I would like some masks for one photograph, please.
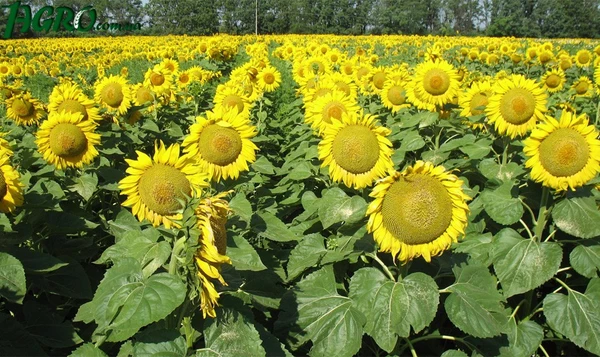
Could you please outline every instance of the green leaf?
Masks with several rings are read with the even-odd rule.
[[[518,197],[514,197],[511,193],[513,186],[513,182],[504,182],[501,186],[494,190],[484,190],[481,195],[485,210],[492,219],[496,222],[503,225],[512,225],[520,220],[524,212],[523,206]]]
[[[87,343],[79,347],[68,356],[70,357],[108,357],[108,355],[101,350],[90,343]]]
[[[27,247],[10,247],[7,252],[19,260],[22,264],[27,274],[41,274],[54,271],[69,264],[64,262],[56,257],[33,250]]]
[[[0,252],[0,295],[9,301],[18,303],[22,303],[24,297],[26,292],[26,287],[25,272],[23,266],[20,261],[8,253]]]
[[[511,319],[507,326],[508,326],[508,333],[509,347],[500,347],[500,356],[506,357],[523,356],[532,356],[541,343],[544,336],[544,332],[542,327],[533,321],[529,320],[520,322],[518,326],[514,319]]]
[[[141,328],[153,322],[163,319],[173,311],[183,302],[186,292],[186,288],[179,278],[167,273],[156,274],[146,279],[143,275],[142,268],[139,262],[133,258],[123,258],[107,271],[104,278],[99,285],[92,301],[81,306],[74,321],[83,321],[87,323],[95,321],[98,326],[96,334],[108,334],[107,341],[112,342],[122,341],[131,337]]]
[[[445,301],[445,308],[449,318],[459,329],[475,337],[486,338],[497,336],[504,332],[504,328],[509,318],[508,310],[503,307],[503,297],[496,289],[496,281],[486,267],[475,265],[468,265],[454,268],[454,272],[457,282],[445,289],[451,293]]]
[[[187,347],[185,339],[176,330],[153,330],[136,337],[136,341],[133,348],[133,356],[140,357],[185,357],[187,354]]]
[[[462,152],[468,155],[470,159],[478,160],[484,158],[491,151],[491,147],[492,141],[488,139],[482,139],[468,144],[459,148]]]
[[[73,346],[83,342],[76,332],[74,327],[70,321],[64,321],[64,317],[55,312],[50,310],[48,306],[38,303],[33,300],[28,300],[23,307],[23,312],[27,323],[26,330],[40,342],[44,345],[55,348],[64,348]]]
[[[285,294],[281,305],[282,311],[276,324],[276,329],[287,331],[291,339],[291,344],[297,348],[310,340],[314,343],[309,354],[313,356],[352,356],[357,353],[361,345],[361,340],[365,318],[362,313],[354,307],[350,299],[338,294],[332,265],[328,265],[309,275],[301,281],[290,291]]]
[[[317,233],[304,236],[302,240],[297,244],[295,248],[291,251],[287,266],[287,280],[292,281],[303,272],[310,267],[316,267],[327,252],[324,242],[324,237]]]
[[[103,264],[111,261],[115,263],[121,259],[126,258],[134,258],[142,265],[144,276],[148,277],[151,275],[167,261],[171,254],[171,247],[166,241],[153,242],[140,233],[134,231],[125,234],[116,244],[106,249],[96,263]]]
[[[84,173],[79,177],[75,178],[75,184],[69,188],[76,192],[87,201],[89,200],[94,193],[97,187],[98,183],[98,176],[94,173]]]
[[[478,167],[480,171],[487,179],[492,180],[496,179],[502,181],[510,181],[515,179],[526,171],[518,163],[510,162],[505,165],[498,164],[495,160],[490,158],[481,161]]]
[[[258,332],[252,323],[248,320],[246,316],[235,310],[223,308],[217,310],[217,318],[207,320],[204,329],[206,348],[197,351],[196,356],[246,356],[250,357],[255,356],[265,356],[265,351],[262,346],[260,337]]]
[[[34,337],[29,334],[24,328],[14,317],[0,312],[0,355],[5,356],[45,356],[46,354],[39,345]]]
[[[266,269],[266,267],[261,260],[260,257],[252,245],[251,245],[242,237],[238,235],[233,235],[229,241],[227,249],[227,254],[230,258],[236,270],[240,270],[261,271]]]
[[[349,197],[342,189],[335,187],[328,190],[323,196],[318,210],[318,214],[324,229],[325,229],[336,223],[344,221],[347,223],[355,223],[364,218],[367,207],[366,201],[361,196],[355,196]]]
[[[432,322],[436,314],[439,302],[438,286],[431,277],[423,273],[413,273],[398,282],[393,282],[377,269],[373,268],[362,268],[353,275],[350,284],[350,297],[358,310],[363,313],[367,320],[364,331],[373,338],[381,348],[388,352],[392,351],[396,345],[398,337],[409,337],[412,328],[416,334]]]
[[[280,219],[271,213],[267,212],[259,212],[253,217],[251,225],[256,232],[270,240],[281,242],[286,242],[298,240],[300,238],[289,229]]]
[[[517,294],[523,293],[538,287],[553,277],[559,269],[562,258],[562,250],[559,244],[554,242],[545,242],[539,243],[529,239],[525,239],[515,234],[498,234],[494,239],[494,248],[493,254],[496,258],[494,262],[494,269],[498,278],[502,285],[504,295],[508,298]]]
[[[234,214],[238,215],[244,221],[250,223],[253,213],[251,204],[246,198],[244,194],[238,193],[233,197],[229,203],[229,207],[233,210]]]
[[[458,350],[448,350],[443,353],[442,353],[441,357],[468,357],[468,356],[465,352]]]
[[[574,290],[568,289],[568,294],[553,293],[546,296],[543,302],[543,310],[548,324],[552,329],[568,338],[577,345],[594,354],[600,355],[600,279],[594,278],[589,283],[585,293],[581,293]]]
[[[398,150],[406,152],[411,151],[415,151],[425,146],[425,142],[421,135],[416,131],[410,131],[404,135],[402,139],[400,148]]]
[[[292,180],[301,181],[306,179],[312,176],[313,174],[311,170],[311,166],[312,167],[309,163],[305,162],[300,162],[292,168],[287,177]]]
[[[557,203],[552,211],[552,217],[557,227],[564,232],[579,238],[592,238],[600,235],[600,212],[593,197],[575,197],[564,199]]]
[[[125,233],[132,231],[137,231],[141,232],[140,222],[133,216],[129,210],[122,208],[119,212],[115,220],[109,222],[110,231],[115,237],[117,242]]]
[[[468,253],[474,261],[484,266],[488,266],[492,264],[491,250],[492,246],[492,234],[490,233],[480,234],[482,233],[469,232],[462,241],[454,245],[454,251],[461,253]]]
[[[261,156],[251,165],[254,170],[260,173],[269,175],[273,175],[275,172],[274,170],[275,168],[269,161],[265,156]]]
[[[571,265],[577,273],[589,278],[593,278],[598,277],[598,272],[600,269],[600,245],[593,245],[589,246],[581,244],[575,247],[569,257]]]
[[[92,292],[89,278],[86,272],[78,262],[67,257],[62,258],[68,264],[55,270],[42,274],[31,276],[31,282],[47,292],[68,297],[82,299],[88,299],[92,297]]]

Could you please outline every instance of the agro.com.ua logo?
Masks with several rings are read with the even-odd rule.
[[[57,32],[61,30],[87,32],[94,30],[130,31],[135,30],[140,30],[142,26],[140,23],[133,24],[103,23],[96,25],[97,14],[95,9],[90,5],[85,7],[76,13],[72,8],[63,6],[56,8],[52,6],[45,6],[39,9],[32,18],[32,13],[30,5],[21,5],[20,0],[10,5],[1,7],[10,9],[10,11],[4,34],[5,39],[11,38],[16,24],[22,24],[20,33],[26,33],[30,30],[38,32],[47,32],[52,31]],[[24,16],[19,16],[21,11]]]

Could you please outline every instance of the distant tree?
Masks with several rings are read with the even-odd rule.
[[[217,8],[215,0],[203,0],[199,1],[191,0],[150,0],[144,10],[149,18],[149,23],[150,29],[153,33],[162,34],[175,34],[206,35],[216,33],[218,29],[218,23]]]

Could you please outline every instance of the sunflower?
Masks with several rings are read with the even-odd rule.
[[[308,104],[306,109],[305,120],[316,131],[321,135],[327,127],[331,126],[335,120],[341,120],[343,113],[358,112],[359,108],[358,103],[347,97],[343,92],[335,90],[327,94]]]
[[[196,159],[203,170],[209,173],[212,180],[217,181],[229,178],[238,179],[240,172],[249,170],[248,162],[252,163],[256,160],[255,151],[259,149],[250,139],[257,134],[255,127],[251,125],[247,118],[233,110],[225,110],[221,108],[216,108],[212,111],[207,111],[205,117],[200,116],[196,118],[196,123],[190,127],[190,135],[185,138],[183,142],[184,152],[188,153]]]
[[[393,113],[397,112],[401,109],[411,107],[410,103],[407,102],[406,97],[405,82],[401,80],[394,80],[388,79],[379,94],[381,98],[383,105]]]
[[[88,120],[98,121],[102,119],[97,108],[94,106],[95,102],[87,97],[76,84],[69,82],[64,82],[54,87],[49,99],[48,111],[53,112],[58,112],[65,111],[70,113],[74,113],[76,112],[82,114],[84,120]]]
[[[65,111],[59,112],[50,112],[48,119],[41,124],[39,129],[36,133],[36,143],[39,151],[47,162],[56,166],[57,169],[62,170],[68,167],[81,167],[85,164],[89,164],[99,154],[94,145],[100,144],[100,135],[94,132],[97,123],[84,119],[81,113],[77,112],[70,113]]]
[[[458,78],[458,74],[451,64],[443,60],[438,60],[435,62],[425,62],[418,65],[415,70],[414,78],[409,84],[406,89],[407,98],[420,109],[424,109],[431,110],[450,102],[454,96],[458,94],[459,83]]]
[[[225,225],[227,221],[227,216],[230,210],[227,201],[222,198],[227,195],[232,191],[229,191],[201,200],[196,210],[196,214],[201,232],[199,243],[199,248],[196,253],[195,259],[198,270],[198,276],[202,284],[201,291],[201,308],[204,319],[207,316],[216,317],[215,308],[218,304],[219,294],[215,287],[214,280],[218,280],[221,284],[226,286],[227,284],[220,273],[220,268],[222,264],[231,264],[230,258],[226,256],[227,238]]]
[[[252,104],[249,99],[243,88],[234,84],[224,84],[217,87],[214,99],[215,109],[220,108],[224,111],[228,111],[233,108],[235,112],[241,114],[243,118],[249,119],[250,115],[250,111]]]
[[[274,67],[269,65],[262,69],[257,75],[257,82],[258,86],[262,91],[267,92],[272,92],[280,86],[281,80],[281,75],[279,71]]]
[[[163,63],[155,65],[152,69],[147,70],[144,76],[144,86],[148,88],[158,95],[170,95],[171,89],[173,83],[172,79],[173,75],[172,74],[173,72],[168,69],[163,62]]]
[[[127,199],[121,204],[126,207],[132,207],[133,214],[137,216],[140,221],[147,219],[156,227],[162,224],[167,228],[176,227],[174,220],[181,220],[182,214],[178,212],[182,207],[180,202],[189,196],[194,197],[201,195],[202,188],[208,187],[208,178],[200,166],[196,164],[194,158],[188,155],[180,155],[180,148],[177,143],[165,148],[164,142],[159,145],[155,142],[155,150],[152,159],[143,152],[137,151],[138,160],[125,159],[129,166],[125,171],[129,174],[118,183],[122,195],[127,195]]]
[[[186,71],[177,72],[175,76],[176,76],[177,80],[176,79],[177,86],[179,90],[185,90],[189,85],[193,83],[196,78],[196,76],[192,75],[189,70],[184,70]]]
[[[553,188],[559,191],[566,191],[569,187],[573,190],[583,185],[596,176],[600,169],[600,140],[598,140],[598,132],[593,125],[589,125],[588,117],[584,114],[578,116],[572,112],[563,110],[559,121],[549,116],[533,130],[529,138],[523,141],[525,154],[528,158],[525,164],[526,168],[531,168],[531,176],[534,181],[540,182],[545,186]]]
[[[42,103],[38,100],[34,98],[28,93],[24,93],[15,95],[13,90],[11,97],[6,100],[6,113],[8,118],[14,120],[19,125],[25,125],[27,126],[39,123],[39,119],[46,113]]]
[[[496,130],[499,134],[508,136],[513,139],[517,136],[525,135],[528,131],[534,128],[538,119],[543,119],[543,114],[546,110],[547,94],[534,80],[528,79],[521,75],[515,75],[498,81],[494,86],[495,93],[490,99],[485,111],[487,115],[489,122],[494,124]]]
[[[400,173],[396,172],[377,183],[370,195],[376,199],[369,204],[366,214],[369,218],[367,226],[368,232],[372,232],[381,252],[390,252],[395,259],[406,262],[420,255],[429,263],[432,257],[440,254],[445,250],[463,234],[466,226],[469,209],[466,202],[469,198],[461,189],[463,182],[454,175],[446,172],[443,166],[434,167],[433,163],[418,161],[413,165]]]
[[[374,67],[369,75],[369,83],[371,92],[378,94],[382,91],[386,81],[389,70],[385,67]]]
[[[126,79],[120,76],[115,76],[111,75],[110,77],[104,77],[95,84],[95,101],[100,104],[112,113],[125,114],[130,106],[131,96],[131,92]]]
[[[575,95],[577,96],[584,97],[589,97],[593,95],[594,91],[594,86],[592,82],[589,78],[585,76],[582,76],[574,82],[571,88],[575,91]]]
[[[21,206],[23,203],[23,189],[24,185],[20,182],[20,175],[10,164],[10,155],[4,151],[0,151],[0,212],[7,213],[12,213],[17,206]]]
[[[392,143],[386,138],[392,132],[384,127],[375,125],[376,116],[359,114],[354,111],[341,114],[341,121],[334,121],[324,132],[323,138],[318,147],[319,159],[323,161],[321,167],[329,166],[329,174],[334,182],[343,182],[346,186],[358,189],[369,186],[376,180],[383,177],[389,172],[393,171],[393,163],[391,159],[392,149]]]
[[[587,67],[591,64],[593,59],[592,54],[589,50],[585,49],[582,49],[578,51],[574,57],[574,61],[577,66],[582,68]]]
[[[564,87],[564,83],[566,82],[566,76],[563,70],[559,68],[555,68],[546,72],[542,77],[542,82],[545,88],[548,92],[553,93],[561,91]]]
[[[489,102],[489,100],[493,93],[492,87],[489,81],[483,81],[479,82],[473,82],[470,88],[459,96],[459,105],[462,109],[460,115],[464,117],[476,116],[484,113],[485,109]]]
[[[149,88],[140,83],[133,85],[131,89],[133,104],[138,107],[143,107],[141,106],[149,105],[152,109],[155,101],[155,95]]]

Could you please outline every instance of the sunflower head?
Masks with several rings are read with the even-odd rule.
[[[434,62],[430,61],[419,64],[416,69],[414,78],[407,88],[407,95],[409,100],[419,108],[430,110],[435,110],[436,105],[439,107],[451,101],[453,97],[457,94],[459,85],[458,74],[452,65],[443,60],[439,59]]]
[[[336,121],[325,130],[323,138],[319,145],[319,157],[322,161],[322,167],[329,166],[329,174],[333,181],[338,182],[343,181],[346,186],[359,189],[371,185],[375,180],[384,176],[393,169],[391,143],[386,137],[391,132],[387,129],[376,125],[374,116],[349,112],[343,114],[340,121]]]
[[[489,103],[486,109],[486,113],[490,122],[494,124],[497,132],[502,135],[507,135],[512,138],[526,134],[530,130],[535,127],[537,120],[542,119],[546,108],[547,94],[535,81],[528,79],[521,75],[513,75],[512,77],[506,78],[498,81],[494,86],[495,94],[489,99]]]
[[[83,116],[84,120],[89,120],[99,121],[101,118],[93,100],[89,99],[76,84],[66,81],[54,87],[49,99],[50,103],[48,106],[48,111],[75,113],[79,113]]]
[[[569,188],[574,189],[583,185],[596,176],[600,169],[600,140],[598,140],[598,133],[594,126],[588,124],[589,120],[585,114],[577,116],[574,112],[563,110],[559,121],[549,116],[533,130],[529,138],[524,141],[524,152],[528,159],[524,165],[531,169],[531,178],[537,182],[541,182],[545,186],[553,188],[559,191],[564,191]]]
[[[130,89],[126,79],[121,76],[115,76],[111,75],[110,77],[105,77],[98,81],[95,86],[95,100],[110,112],[121,114],[125,114],[130,106],[131,96]]]
[[[228,191],[201,200],[196,211],[196,215],[198,219],[198,224],[201,231],[199,242],[199,248],[195,255],[195,259],[198,270],[198,276],[202,284],[201,291],[201,308],[204,317],[209,316],[216,317],[215,308],[218,304],[219,295],[215,287],[215,280],[219,281],[223,286],[227,284],[220,273],[221,265],[226,264],[231,264],[231,260],[226,254],[226,250],[227,238],[225,225],[227,221],[227,216],[230,210],[227,201],[223,198],[232,192]]]
[[[435,167],[430,163],[419,161],[401,173],[396,172],[378,183],[371,194],[375,199],[369,206],[367,212],[369,219],[367,227],[374,237],[383,252],[390,252],[403,263],[421,255],[427,261],[445,250],[463,234],[467,223],[468,208],[466,201],[470,198],[462,192],[462,181],[452,174],[446,172],[442,166]]]
[[[190,134],[183,142],[184,151],[195,157],[201,167],[206,170],[215,181],[219,181],[223,178],[231,178],[236,179],[242,171],[248,170],[248,162],[255,162],[255,152],[258,148],[250,139],[256,135],[256,128],[250,124],[248,120],[235,111],[231,110],[226,111],[222,108],[216,108],[212,111],[207,111],[205,117],[196,117],[196,123],[190,127]]]
[[[85,164],[91,163],[98,153],[95,147],[100,143],[100,135],[95,132],[96,124],[89,120],[85,120],[81,114],[77,112],[71,113],[64,111],[59,112],[51,112],[47,120],[43,122],[36,134],[36,142],[39,151],[47,162],[54,165],[60,170],[69,167],[81,167]]]
[[[22,93],[20,94],[14,95],[6,100],[6,111],[7,117],[13,120],[20,125],[30,125],[37,124],[44,114],[46,113],[42,103],[38,100],[34,98],[28,93]]]
[[[179,211],[182,207],[181,202],[190,197],[195,197],[199,196],[203,188],[208,186],[206,175],[190,156],[186,155],[180,156],[180,147],[176,144],[166,147],[163,142],[155,143],[155,152],[152,159],[142,152],[137,151],[138,160],[126,160],[130,167],[125,171],[130,174],[119,182],[119,187],[127,198],[123,206],[132,208],[134,213],[140,221],[147,219],[155,226],[163,224],[168,228],[176,225],[175,220],[179,220],[182,216]]]
[[[0,212],[6,213],[10,213],[14,212],[15,208],[22,205],[24,200],[23,197],[23,189],[24,185],[20,182],[20,175],[10,164],[10,154],[5,151],[0,151]]]

